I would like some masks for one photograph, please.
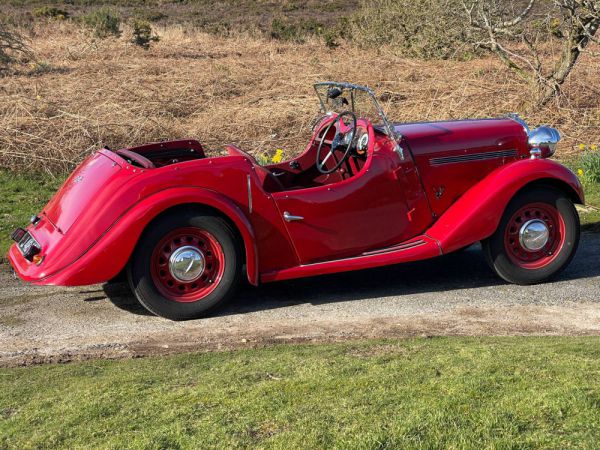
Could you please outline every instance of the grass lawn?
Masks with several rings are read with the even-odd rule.
[[[584,212],[580,212],[580,216],[583,230],[588,231],[600,232],[600,185],[597,184],[591,185],[584,186],[584,190],[586,197],[586,203],[588,207]]]
[[[98,361],[0,370],[0,448],[63,447],[146,448],[212,447],[337,448],[596,448],[600,438],[600,338],[557,338],[515,337],[511,338],[423,338],[320,345],[286,345],[258,349],[118,361]]]
[[[17,226],[26,227],[32,215],[39,213],[44,206],[60,186],[64,178],[52,178],[47,175],[37,174],[16,174],[4,170],[0,170],[0,253],[0,258],[5,255],[11,243],[10,235]]]

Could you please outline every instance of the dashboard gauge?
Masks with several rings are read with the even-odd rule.
[[[363,133],[359,138],[357,144],[357,154],[362,155],[366,153],[368,146],[369,138],[367,133]]]

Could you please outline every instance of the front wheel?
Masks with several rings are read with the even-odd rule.
[[[551,188],[536,187],[519,193],[513,198],[507,207],[496,231],[491,237],[482,242],[484,253],[490,266],[500,277],[509,282],[522,285],[536,284],[547,280],[559,273],[569,264],[577,249],[580,233],[579,217],[571,200],[561,191]]]
[[[139,302],[152,313],[173,320],[182,320],[199,318],[220,305],[232,295],[238,283],[242,262],[241,254],[235,233],[227,222],[218,216],[207,214],[201,215],[193,211],[179,211],[156,220],[141,237],[128,267],[128,277],[130,285]]]

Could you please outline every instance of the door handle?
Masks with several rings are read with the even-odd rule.
[[[304,217],[300,216],[296,216],[291,214],[287,211],[284,211],[283,216],[285,221],[290,222],[295,221],[299,221],[304,219]]]

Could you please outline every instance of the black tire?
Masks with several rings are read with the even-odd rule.
[[[186,320],[199,318],[214,310],[220,306],[233,295],[239,282],[243,258],[239,243],[236,234],[227,221],[220,217],[209,213],[200,214],[197,210],[179,210],[171,214],[160,217],[151,223],[140,239],[128,264],[127,273],[130,286],[139,302],[151,313],[173,320]],[[205,296],[197,300],[184,302],[176,301],[168,297],[160,290],[162,285],[160,280],[154,275],[152,263],[158,243],[171,233],[180,229],[194,229],[204,233],[209,233],[219,244],[224,261],[222,273],[210,292]]]
[[[579,217],[572,201],[564,192],[552,187],[534,187],[520,192],[510,201],[494,234],[482,242],[482,246],[487,262],[497,275],[508,282],[521,285],[528,285],[544,282],[559,274],[570,262],[576,253],[580,236],[580,226]],[[511,255],[511,246],[522,248],[507,237],[509,223],[530,205],[541,205],[542,210],[546,207],[548,211],[557,213],[558,220],[562,219],[564,226],[563,232],[557,234],[555,251],[545,249],[539,252],[546,252],[539,261],[523,262]],[[545,223],[552,223],[551,219]]]

